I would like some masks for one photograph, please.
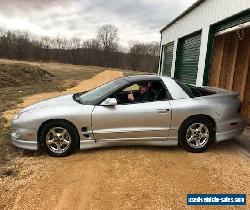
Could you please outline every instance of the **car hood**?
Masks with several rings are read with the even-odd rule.
[[[77,102],[73,100],[72,96],[74,96],[71,93],[70,95],[58,96],[60,97],[53,98],[43,101],[37,103],[27,107],[22,110],[21,113],[24,112],[33,110],[47,107],[63,106],[61,105],[65,106],[76,105]]]

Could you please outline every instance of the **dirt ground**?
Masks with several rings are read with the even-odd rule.
[[[246,193],[249,200],[250,196],[250,159],[233,149],[227,141],[211,147],[208,152],[200,154],[187,153],[178,147],[121,147],[100,149],[84,151],[79,151],[67,158],[52,158],[45,154],[40,154],[36,152],[27,152],[15,158],[12,164],[17,175],[0,177],[0,209],[63,209],[67,210],[74,209],[170,209],[208,209],[204,207],[186,207],[186,193]],[[80,90],[90,89],[114,78],[121,76],[122,72],[107,70],[85,81],[79,83],[76,87],[69,89],[65,92],[45,93],[25,97],[23,103],[18,104],[16,109],[5,112],[4,116],[9,120],[20,108],[44,99],[71,92],[76,92]],[[209,209],[246,209],[246,208],[223,207],[217,208],[210,207]],[[250,204],[248,200],[247,209],[250,209]]]

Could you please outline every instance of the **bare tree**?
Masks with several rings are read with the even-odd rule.
[[[149,54],[153,56],[159,56],[160,48],[160,43],[158,42],[151,42],[147,44],[148,51],[148,55]]]
[[[100,42],[96,39],[91,39],[83,41],[83,44],[82,44],[84,48],[89,49],[99,49],[100,51],[101,47]]]
[[[81,39],[76,37],[74,37],[69,41],[70,45],[69,48],[72,49],[79,49],[81,46]]]
[[[74,37],[68,41],[68,54],[67,56],[71,63],[75,64],[79,64],[80,60],[80,53],[81,43],[81,39],[76,37]]]
[[[115,26],[106,24],[108,25],[104,25],[98,29],[97,38],[99,41],[101,45],[104,50],[113,51],[117,49],[119,39],[118,36],[118,30]]]
[[[130,48],[129,52],[130,56],[130,61],[131,69],[135,71],[138,70],[142,70],[147,71],[154,72],[157,67],[158,59],[158,57],[159,43],[155,42],[149,43],[145,43],[133,42],[131,43],[130,44]]]
[[[51,59],[49,53],[50,55],[50,50],[52,47],[52,42],[51,38],[47,36],[43,36],[41,39],[42,51],[42,59],[48,61],[52,60]]]
[[[118,39],[119,41],[118,34],[118,30],[115,26],[106,24],[108,25],[104,25],[98,29],[97,36],[97,40],[99,41],[103,51],[103,56],[101,56],[101,65],[104,66],[109,67],[107,66],[113,67],[114,65],[114,59],[112,58],[112,54],[118,50]]]

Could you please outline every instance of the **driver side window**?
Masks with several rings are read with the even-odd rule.
[[[139,85],[138,84],[135,84],[131,85],[122,90],[124,92],[135,91],[139,91]]]
[[[118,91],[110,96],[117,99],[118,104],[128,104],[141,103],[157,101],[166,100],[167,98],[167,92],[165,86],[159,81],[140,81],[142,82],[137,82],[133,83],[128,86],[124,87],[123,89]]]

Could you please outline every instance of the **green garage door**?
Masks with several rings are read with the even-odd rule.
[[[201,33],[202,32],[199,32],[187,37],[180,39],[178,44],[177,57],[176,63],[175,78],[186,83],[191,84],[196,84],[196,80],[198,68],[199,57],[200,53]]]
[[[172,66],[173,54],[174,42],[173,42],[171,43],[170,43],[164,46],[163,54],[164,54],[163,60],[162,75],[166,76],[171,77],[171,70]]]

